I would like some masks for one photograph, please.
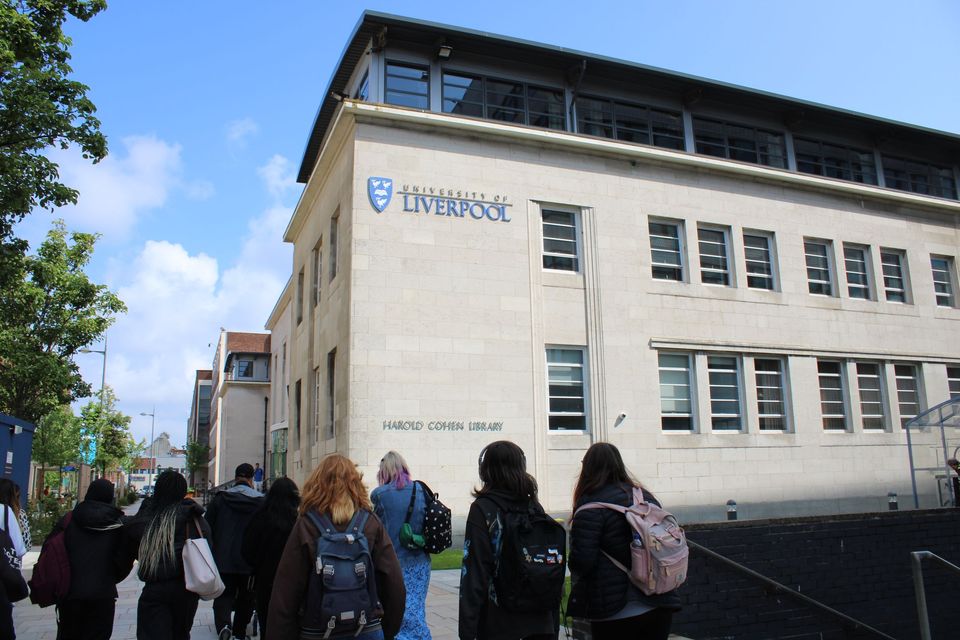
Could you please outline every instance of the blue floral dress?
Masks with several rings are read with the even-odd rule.
[[[400,631],[395,635],[396,640],[431,640],[432,636],[426,621],[425,605],[431,573],[430,557],[426,552],[406,549],[399,544],[399,532],[405,520],[413,488],[413,484],[408,484],[401,489],[396,488],[395,483],[379,486],[372,492],[371,499],[376,514],[383,522],[395,548],[401,566],[406,592],[406,606]],[[421,533],[424,517],[425,500],[422,486],[417,485],[414,506],[410,521],[415,533]]]

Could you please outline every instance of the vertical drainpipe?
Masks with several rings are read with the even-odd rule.
[[[571,92],[571,98],[568,110],[569,114],[569,123],[568,130],[574,132],[576,131],[575,111],[575,103],[585,73],[587,64],[586,60],[581,60],[575,82],[570,83],[574,85]]]
[[[268,444],[269,422],[269,414],[268,410],[269,404],[269,396],[264,396],[264,426],[263,449],[262,459],[263,461],[262,467],[264,470],[265,477],[267,473],[267,457]]]

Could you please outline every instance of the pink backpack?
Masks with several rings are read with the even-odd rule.
[[[645,502],[641,488],[633,488],[633,504],[628,507],[609,503],[593,502],[582,505],[575,513],[588,509],[604,508],[618,511],[624,515],[633,531],[633,540],[631,544],[631,565],[629,569],[604,551],[604,555],[630,578],[631,582],[647,595],[661,594],[674,590],[686,580],[689,551],[684,533],[675,516],[654,504]]]

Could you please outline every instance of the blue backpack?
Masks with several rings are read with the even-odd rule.
[[[316,569],[310,573],[301,631],[301,638],[333,638],[358,635],[364,631],[379,628],[381,607],[377,594],[374,566],[368,543],[363,531],[370,513],[363,509],[358,509],[344,532],[337,531],[327,515],[308,512],[308,516],[321,532],[316,541]]]

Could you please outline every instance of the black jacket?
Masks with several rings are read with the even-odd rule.
[[[272,589],[275,574],[286,544],[296,520],[296,513],[290,520],[271,519],[263,508],[256,512],[248,525],[244,535],[241,549],[244,560],[252,567],[255,578],[255,590],[268,596]]]
[[[71,570],[71,581],[68,600],[114,599],[118,596],[116,584],[124,579],[132,568],[133,560],[125,551],[122,524],[123,513],[111,504],[85,499],[73,509],[71,520],[65,531],[65,543]],[[65,517],[58,524],[58,528],[62,529]]]
[[[501,536],[501,520],[498,507],[494,502],[481,496],[476,499],[470,507],[466,526],[459,603],[459,636],[461,640],[511,640],[537,634],[552,634],[556,636],[559,630],[559,612],[519,612],[502,609],[490,599],[490,595],[496,560],[496,552]],[[528,499],[498,492],[490,492],[496,499],[511,508],[524,508],[530,503]]]
[[[605,551],[627,567],[631,565],[630,546],[633,535],[632,528],[621,513],[608,509],[591,509],[582,511],[574,516],[571,531],[569,562],[573,585],[568,603],[567,615],[591,619],[606,618],[620,611],[626,604],[629,590],[633,590],[640,600],[652,606],[678,609],[681,603],[675,592],[646,597],[629,580],[628,576],[611,562],[601,551]],[[632,488],[624,485],[608,485],[594,493],[581,497],[576,507],[591,502],[604,502],[627,506],[632,505]],[[659,502],[644,489],[644,499],[659,506]]]
[[[182,556],[183,547],[188,533],[190,538],[198,538],[197,523],[201,529],[203,536],[209,539],[211,534],[210,529],[203,517],[204,509],[192,499],[184,499],[181,504],[175,527],[174,548],[175,565],[165,568],[157,579],[149,581],[147,583],[160,583],[170,581],[179,581],[180,585],[184,585],[184,574]],[[138,555],[140,542],[153,515],[153,509],[141,509],[136,516],[126,521],[124,527],[124,536],[127,555],[130,561]]]
[[[221,574],[237,574],[248,575],[253,572],[251,565],[242,557],[242,542],[245,531],[254,514],[263,504],[265,500],[263,495],[244,484],[239,484],[229,489],[217,493],[208,507],[205,517],[212,531],[212,547],[215,561]]]

